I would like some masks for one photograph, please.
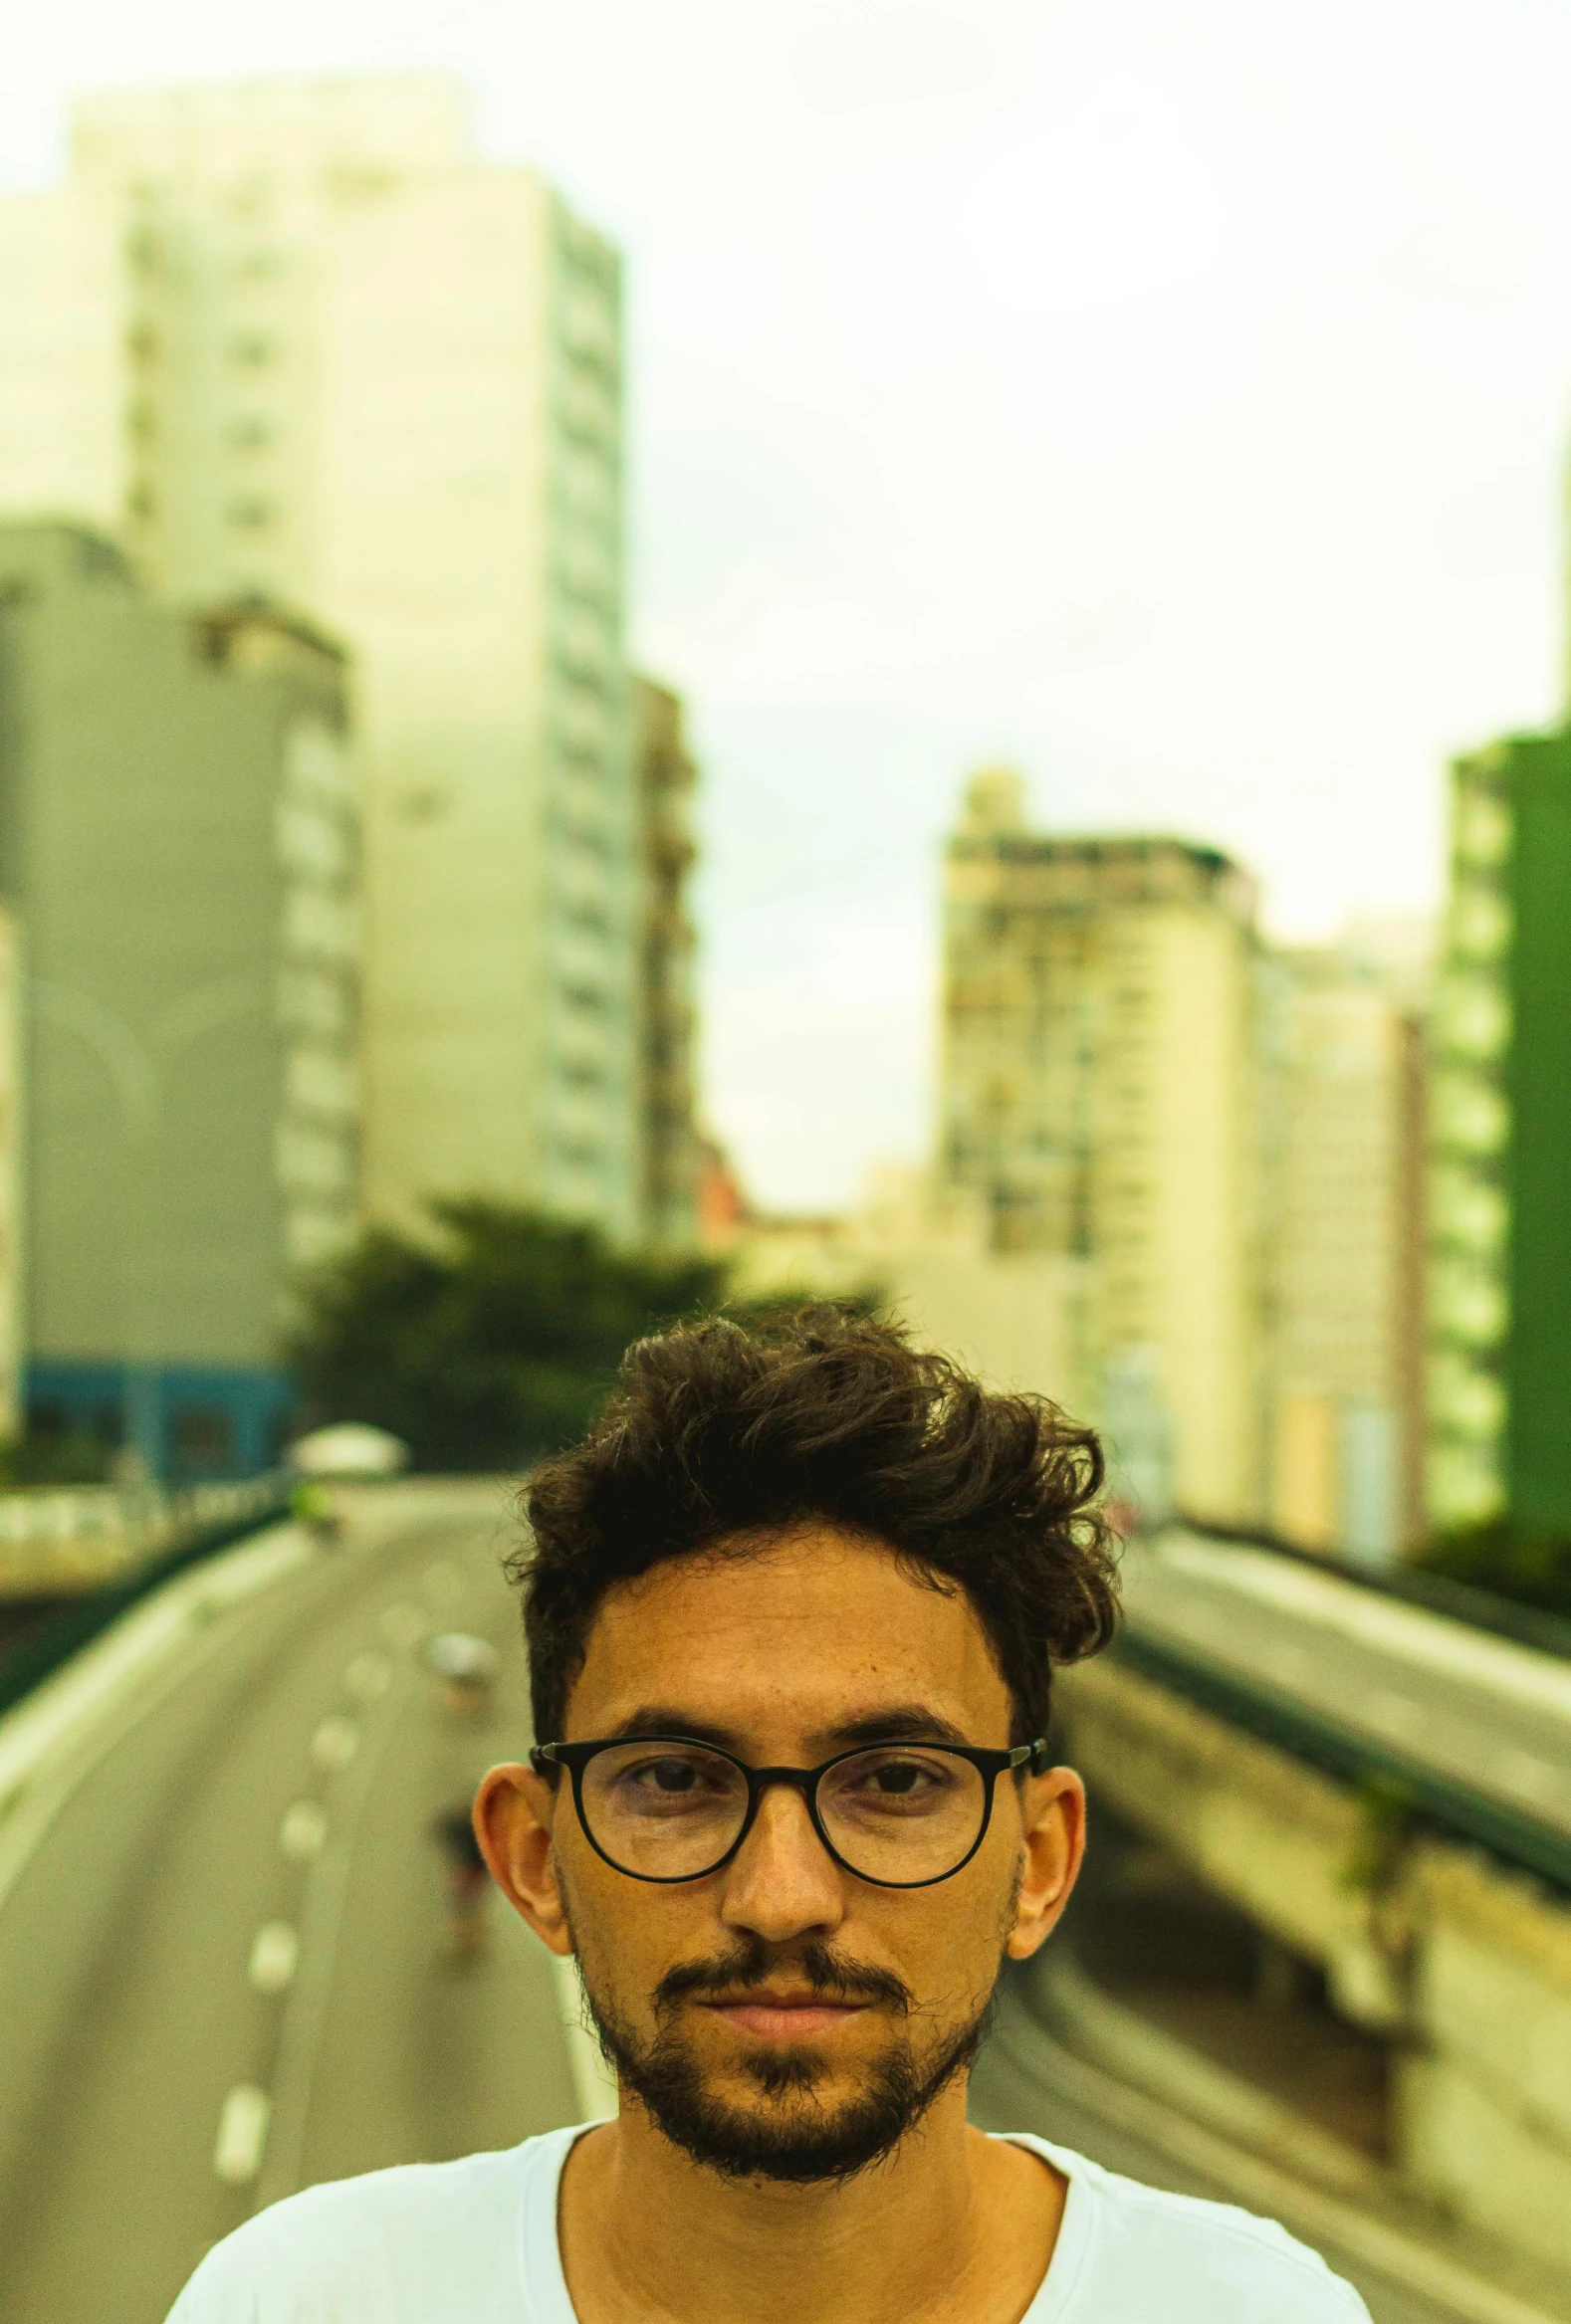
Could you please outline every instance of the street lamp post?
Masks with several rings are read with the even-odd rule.
[[[99,997],[50,979],[30,978],[26,994],[32,1015],[80,1038],[103,1065],[117,1099],[120,1161],[120,1253],[121,1430],[123,1447],[144,1478],[158,1479],[164,1465],[163,1399],[160,1375],[162,1348],[154,1297],[157,1148],[171,1071],[198,1041],[253,1011],[264,1000],[253,977],[226,977],[190,987],[167,1006],[143,1035]]]

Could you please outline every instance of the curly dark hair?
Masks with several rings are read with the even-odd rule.
[[[991,1392],[950,1358],[918,1347],[898,1324],[817,1304],[746,1325],[725,1318],[684,1325],[636,1343],[624,1358],[615,1391],[585,1441],[540,1464],[521,1495],[534,1540],[509,1562],[509,1577],[522,1587],[536,1738],[561,1738],[569,1689],[582,1664],[595,1611],[606,1589],[669,1559],[734,1542],[740,1554],[801,1521],[822,1520],[889,1545],[914,1577],[941,1590],[965,1589],[983,1623],[1013,1701],[1013,1741],[1028,1741],[1047,1732],[1051,1670],[1106,1646],[1117,1622],[1114,1541],[1096,1506],[1105,1471],[1097,1437],[1040,1396]]]

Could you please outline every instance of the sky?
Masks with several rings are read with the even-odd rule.
[[[1562,671],[1561,481],[1571,381],[1571,13],[1561,0],[281,0],[244,12],[197,0],[60,0],[8,26],[0,113],[0,186],[55,183],[73,92],[242,78],[442,70],[472,87],[483,153],[538,166],[628,255],[632,631],[638,659],[685,693],[704,773],[702,919],[706,1107],[761,1204],[806,1210],[853,1201],[873,1160],[923,1157],[931,1129],[940,850],[968,769],[1017,764],[1040,828],[1174,831],[1233,849],[1259,875],[1271,934],[1329,937],[1350,914],[1425,911],[1441,893],[1447,756],[1559,713]]]

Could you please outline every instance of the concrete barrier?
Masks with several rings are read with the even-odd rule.
[[[1060,1696],[1070,1758],[1118,1815],[1162,1844],[1268,1933],[1324,1969],[1333,2005],[1350,2018],[1398,2040],[1395,2170],[1407,2185],[1483,2231],[1571,2278],[1571,1906],[1525,1876],[1389,1813],[1389,1806],[1111,1660],[1064,1674]]]

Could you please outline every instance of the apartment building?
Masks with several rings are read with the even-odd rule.
[[[71,183],[57,194],[0,200],[0,509],[82,517],[119,538],[138,576],[180,606],[254,602],[302,611],[352,647],[366,771],[365,1193],[373,1213],[408,1219],[431,1192],[488,1192],[634,1233],[639,1225],[637,806],[622,640],[622,334],[619,255],[534,173],[475,159],[463,93],[446,81],[414,80],[262,85],[85,99],[75,110]]]
[[[690,885],[697,849],[692,812],[698,769],[687,746],[683,703],[676,693],[643,676],[633,680],[634,754],[638,795],[640,944],[637,1049],[639,1084],[636,1107],[640,1155],[637,1212],[643,1239],[656,1250],[692,1250],[699,1238],[700,1144],[696,1118],[697,1076],[696,935],[691,912]]]
[[[0,894],[22,927],[26,957],[21,1163],[27,1406],[34,1427],[98,1436],[161,1477],[245,1473],[273,1457],[290,1398],[278,1353],[296,1277],[340,1249],[357,1224],[359,1183],[359,812],[347,732],[348,675],[342,650],[308,627],[252,604],[177,611],[139,587],[119,549],[82,527],[0,525]],[[0,1158],[14,1131],[14,1081],[0,1108]]]
[[[1354,938],[1337,946],[1275,952],[1262,965],[1261,1113],[1268,1513],[1271,1531],[1300,1547],[1380,1561],[1417,1541],[1423,1530],[1425,1268],[1425,963],[1421,942],[1396,954]]]
[[[1219,851],[1169,837],[1053,837],[1026,829],[1019,777],[990,769],[971,781],[960,826],[946,848],[938,1175],[942,1186],[972,1192],[986,1207],[994,1250],[1051,1256],[1067,1264],[1064,1401],[1098,1418],[1116,1410],[1131,1441],[1130,1465],[1149,1469],[1152,1445],[1171,1443],[1172,1497],[1190,1515],[1224,1525],[1258,1522],[1261,1501],[1254,890],[1244,871]]]

